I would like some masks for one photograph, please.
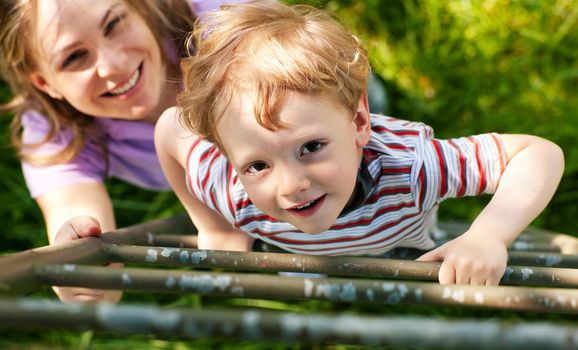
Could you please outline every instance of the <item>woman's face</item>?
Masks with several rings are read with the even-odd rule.
[[[73,107],[86,114],[98,117],[155,121],[158,117],[157,108],[165,96],[166,73],[159,46],[153,34],[143,19],[121,0],[38,0],[37,25],[33,34],[39,46],[39,51],[37,55],[38,70],[29,76],[35,86],[54,98],[67,100]]]

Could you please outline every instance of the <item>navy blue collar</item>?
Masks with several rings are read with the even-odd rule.
[[[342,211],[339,216],[343,216],[360,207],[365,201],[368,197],[370,191],[374,184],[374,180],[370,173],[364,160],[362,159],[357,175],[355,188],[351,199],[347,205]]]

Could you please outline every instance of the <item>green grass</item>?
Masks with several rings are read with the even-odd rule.
[[[390,104],[388,114],[399,118],[423,121],[433,126],[437,136],[442,138],[494,131],[504,133],[526,133],[539,135],[558,143],[565,152],[566,168],[562,182],[550,205],[534,223],[538,227],[576,235],[578,204],[578,149],[574,145],[578,132],[578,8],[575,0],[540,1],[536,0],[426,1],[406,0],[324,0],[320,1],[288,1],[305,2],[334,11],[343,22],[354,30],[367,45],[374,70],[384,79],[389,95]],[[315,345],[259,344],[213,340],[189,341],[158,339],[145,336],[123,337],[101,334],[52,331],[31,332],[0,333],[0,348],[131,349],[203,349],[208,348],[239,349],[308,349],[327,348]],[[34,202],[29,197],[21,175],[18,162],[8,144],[9,116],[1,116],[0,153],[0,172],[3,176],[0,186],[0,220],[3,224],[0,234],[2,252],[17,251],[47,244],[41,216]],[[508,319],[568,321],[565,316],[512,312],[498,312],[426,307],[396,307],[378,308],[361,305],[349,306],[320,303],[267,303],[193,297],[127,294],[126,301],[156,302],[164,305],[196,308],[206,305],[235,306],[242,304],[278,309],[334,311],[345,310],[373,314],[397,314],[406,313],[444,317],[504,318]],[[119,227],[174,214],[182,209],[173,194],[148,192],[117,181],[110,181],[109,188],[113,196]],[[446,201],[441,207],[440,218],[471,221],[487,202],[488,197]],[[4,101],[8,95],[6,88],[0,84],[0,95]],[[41,295],[51,295],[48,290]],[[336,346],[332,349],[350,348]]]

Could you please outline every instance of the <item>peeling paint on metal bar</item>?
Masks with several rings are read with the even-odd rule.
[[[196,310],[171,308],[167,309],[149,305],[130,304],[122,305],[101,304],[93,306],[70,305],[42,300],[28,299],[22,300],[0,299],[0,329],[63,329],[81,331],[89,329],[118,334],[155,334],[165,336],[194,339],[203,338],[221,338],[260,341],[281,340],[291,343],[308,341],[317,343],[354,344],[368,346],[386,346],[410,348],[463,349],[502,349],[553,350],[578,348],[578,327],[571,324],[536,322],[501,322],[493,320],[483,320],[461,319],[449,320],[404,316],[386,317],[351,315],[346,313],[305,315],[296,313],[252,310],[214,310],[208,309]]]
[[[444,286],[436,283],[402,282],[365,279],[331,278],[288,278],[272,275],[241,273],[210,273],[176,270],[158,270],[130,268],[112,269],[103,267],[77,266],[72,272],[61,265],[37,265],[36,270],[39,279],[48,285],[67,286],[134,291],[177,293],[189,293],[230,297],[242,294],[245,298],[260,298],[277,300],[300,299],[326,300],[345,303],[412,304],[455,305],[488,308],[554,312],[577,313],[578,294],[575,289],[545,288],[533,288],[506,286],[474,286],[464,285]],[[128,285],[124,283],[128,278],[132,282]]]

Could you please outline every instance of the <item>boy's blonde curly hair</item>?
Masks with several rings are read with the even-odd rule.
[[[311,94],[331,93],[340,104],[355,112],[359,99],[366,89],[369,72],[367,53],[358,39],[328,14],[322,11],[306,5],[291,6],[271,1],[255,1],[243,4],[222,6],[221,10],[205,13],[197,21],[187,44],[196,51],[181,62],[185,86],[177,101],[181,111],[180,119],[184,126],[199,136],[220,145],[216,129],[219,119],[226,113],[232,97],[239,92],[252,96],[255,116],[260,125],[271,130],[284,127],[277,117],[277,112],[284,97],[288,92]]]

